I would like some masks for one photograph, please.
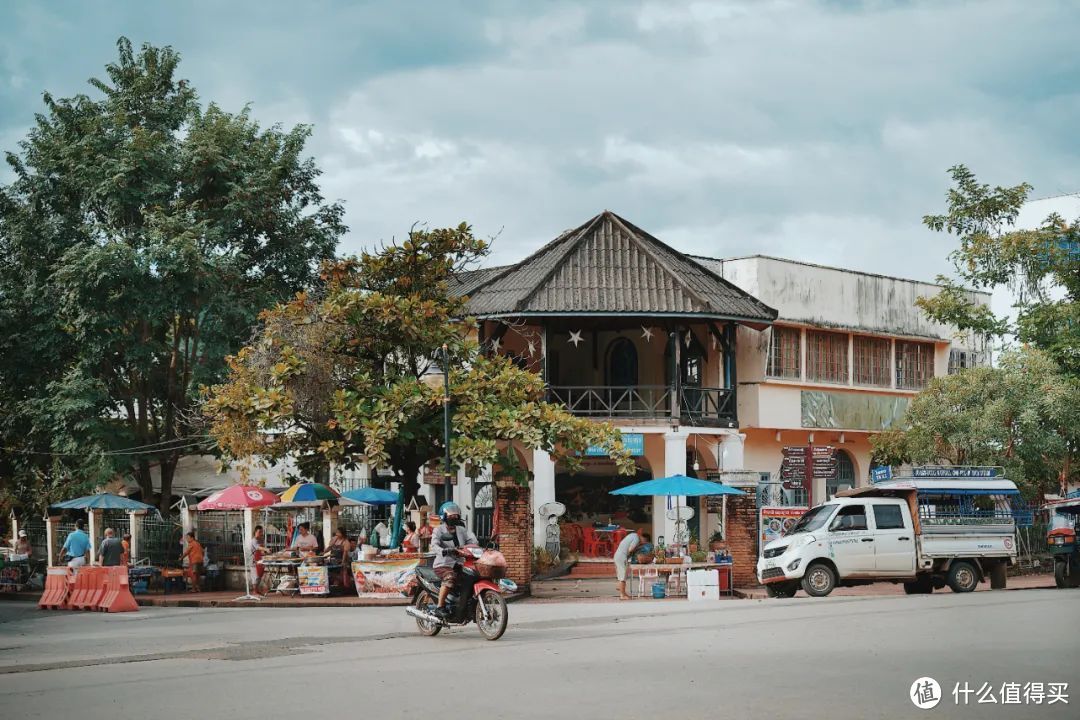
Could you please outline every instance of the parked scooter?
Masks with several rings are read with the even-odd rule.
[[[456,585],[447,598],[446,607],[447,613],[443,619],[434,613],[441,581],[430,567],[417,568],[417,587],[413,594],[411,606],[405,612],[415,618],[419,631],[426,636],[436,636],[445,626],[466,624],[473,620],[483,636],[492,641],[499,639],[505,632],[508,622],[507,604],[503,595],[515,592],[518,585],[504,577],[506,564],[502,554],[494,550],[484,550],[475,546],[468,546],[455,551],[463,560]]]

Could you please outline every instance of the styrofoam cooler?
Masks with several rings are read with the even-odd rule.
[[[690,602],[713,600],[719,600],[719,576],[715,569],[701,569],[687,571],[687,597]]]

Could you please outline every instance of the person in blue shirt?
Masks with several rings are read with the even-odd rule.
[[[79,519],[76,523],[76,529],[68,535],[64,543],[61,556],[61,561],[65,557],[70,558],[67,565],[72,568],[83,567],[86,563],[86,556],[91,546],[89,537],[84,530],[84,521]]]

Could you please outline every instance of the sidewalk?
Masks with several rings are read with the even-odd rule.
[[[838,588],[831,593],[829,597],[878,597],[901,596],[905,595],[902,584],[896,584],[885,582],[880,582],[872,584],[854,587],[844,587]],[[1006,590],[1018,590],[1052,588],[1056,587],[1054,577],[1052,573],[1008,577],[1007,581]],[[759,599],[768,598],[764,587],[759,586],[750,588],[736,588],[736,594],[747,599]],[[975,592],[990,591],[989,582],[981,582]],[[800,590],[795,597],[807,597],[805,593]],[[951,592],[948,587],[934,592]]]

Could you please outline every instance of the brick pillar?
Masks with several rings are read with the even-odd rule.
[[[498,542],[500,550],[507,560],[507,575],[523,589],[527,589],[531,581],[533,536],[533,518],[531,508],[531,494],[529,488],[518,485],[512,478],[495,476],[495,506],[498,517]]]
[[[751,488],[747,488],[747,496],[728,496],[727,501],[727,526],[725,530],[725,546],[727,551],[733,557],[733,580],[735,587],[751,587],[757,585],[756,572],[756,565],[758,557],[758,516],[756,504],[756,495]]]

